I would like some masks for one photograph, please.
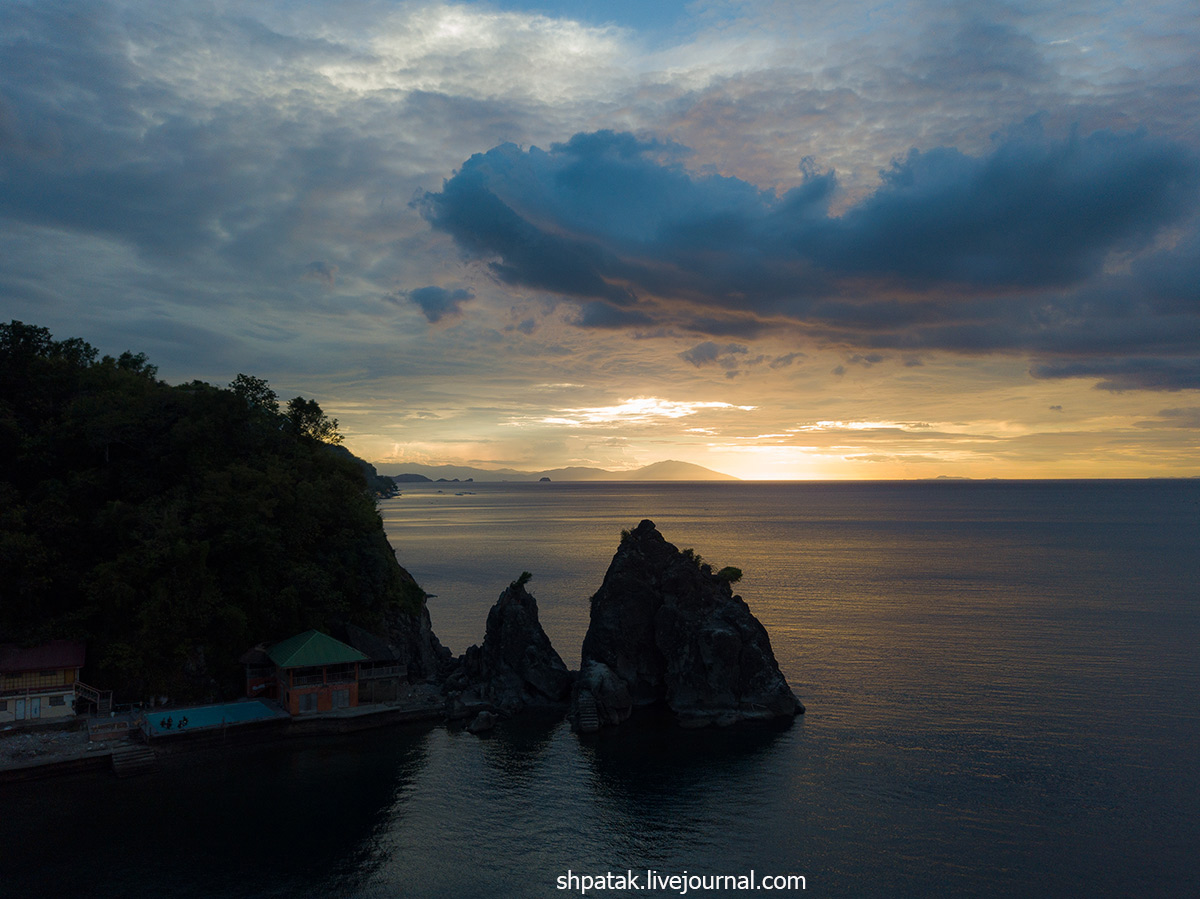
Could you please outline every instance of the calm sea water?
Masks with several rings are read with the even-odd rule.
[[[651,517],[668,540],[746,573],[738,589],[770,633],[781,668],[810,711],[791,726],[686,733],[653,716],[584,740],[556,721],[504,725],[485,739],[441,727],[412,727],[163,763],[154,775],[120,782],[98,775],[0,788],[0,896],[555,896],[560,875],[654,870],[663,875],[804,875],[811,896],[1200,896],[1200,481],[1156,482],[945,482],[846,484],[474,484],[422,486],[382,505],[385,525],[401,561],[430,593],[435,631],[458,654],[482,638],[486,611],[507,583],[528,569],[547,632],[570,667],[577,667],[590,594],[598,587],[622,530]]]

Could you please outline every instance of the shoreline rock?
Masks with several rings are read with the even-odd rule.
[[[473,717],[483,711],[512,715],[530,709],[557,709],[565,711],[568,706],[573,677],[540,625],[536,600],[524,587],[530,576],[525,573],[503,591],[489,612],[483,644],[469,647],[446,680],[449,718]]]
[[[593,699],[600,726],[621,724],[637,708],[664,702],[683,727],[726,726],[742,721],[792,717],[805,711],[778,668],[766,631],[731,585],[741,572],[727,568],[716,574],[691,551],[682,551],[664,539],[650,520],[643,520],[634,531],[624,533],[601,586],[591,600],[591,616],[572,704],[572,720],[581,731],[589,722],[583,720]]]

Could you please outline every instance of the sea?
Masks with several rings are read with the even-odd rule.
[[[760,894],[831,897],[1200,897],[1200,480],[1140,481],[1028,481],[601,483],[446,483],[410,485],[379,509],[397,557],[428,592],[434,630],[457,655],[483,639],[487,610],[507,584],[528,570],[544,628],[569,667],[577,668],[590,604],[624,530],[649,517],[669,542],[745,573],[736,588],[767,629],[781,669],[808,712],[791,722],[692,731],[651,710],[621,727],[582,737],[555,719],[510,720],[483,737],[443,725],[416,725],[162,760],[155,773],[119,781],[105,772],[0,787],[0,897],[407,897],[728,896]]]

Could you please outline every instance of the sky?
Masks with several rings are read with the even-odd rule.
[[[1191,0],[1020,2],[873,2],[498,0],[494,2],[75,2],[0,0],[0,315],[86,339],[105,353],[146,352],[166,381],[228,384],[239,372],[266,378],[282,398],[310,396],[339,421],[349,448],[390,474],[410,463],[545,469],[575,464],[622,470],[674,458],[745,478],[1123,477],[1200,476],[1200,19]]]

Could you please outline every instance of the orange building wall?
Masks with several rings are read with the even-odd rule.
[[[333,694],[335,690],[346,690],[348,694],[348,707],[357,707],[359,691],[357,681],[332,684],[290,686],[290,679],[285,672],[281,672],[277,687],[280,700],[286,710],[293,716],[301,714],[300,699],[301,695],[317,694],[317,712],[333,711]]]

